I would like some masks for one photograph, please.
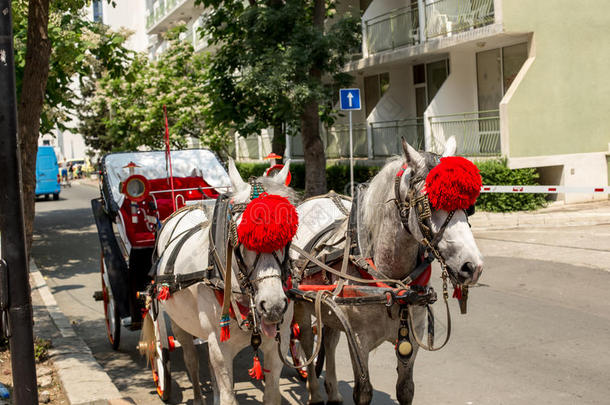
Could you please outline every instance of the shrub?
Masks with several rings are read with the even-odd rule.
[[[48,351],[51,347],[51,341],[43,338],[36,337],[34,341],[34,353],[36,362],[42,362],[48,359]]]
[[[500,159],[477,162],[475,162],[479,169],[482,179],[483,185],[538,185],[539,175],[534,168],[516,169],[512,170],[508,168],[506,159]],[[535,210],[546,205],[545,194],[528,194],[492,193],[481,193],[477,201],[476,206],[482,210],[496,212],[503,212],[529,210]]]

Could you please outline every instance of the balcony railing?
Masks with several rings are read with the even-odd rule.
[[[424,137],[423,118],[410,118],[401,120],[378,122],[370,123],[373,149],[372,153],[374,157],[382,157],[402,154],[401,136],[411,145],[417,149],[423,150],[425,148]]]
[[[419,20],[417,3],[415,2],[408,7],[397,9],[365,21],[365,39],[369,53],[374,53],[407,45],[413,45],[419,42]]]
[[[433,141],[432,150],[438,152],[442,150],[439,140],[447,139],[453,135],[457,142],[457,155],[470,156],[497,156],[501,154],[500,133],[500,125],[499,110],[490,110],[467,113],[463,113],[429,117]]]
[[[349,157],[349,126],[345,125],[336,125],[329,128],[325,128],[322,137],[325,144],[326,152],[326,156],[329,158],[336,158]],[[367,157],[367,131],[366,124],[353,124],[353,155],[356,157]]]
[[[156,2],[160,5],[152,12],[148,15],[147,20],[146,28],[148,29],[154,25],[166,16],[170,12],[180,3],[186,0],[159,0]]]
[[[425,6],[426,30],[426,37],[429,38],[446,35],[490,24],[494,22],[494,0],[439,0]]]

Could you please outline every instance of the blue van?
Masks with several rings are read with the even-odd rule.
[[[36,185],[35,194],[37,197],[43,195],[48,199],[52,193],[54,200],[59,200],[60,186],[58,176],[59,170],[55,152],[52,146],[39,146],[38,149],[36,164]]]

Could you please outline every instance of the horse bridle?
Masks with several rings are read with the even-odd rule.
[[[395,196],[394,201],[398,210],[400,220],[404,228],[408,233],[412,234],[409,228],[409,217],[411,209],[415,210],[418,227],[423,237],[419,242],[425,252],[433,254],[440,263],[444,264],[444,259],[438,250],[438,245],[448,225],[456,211],[450,211],[442,225],[436,233],[433,232],[431,222],[432,210],[427,193],[422,193],[417,197],[417,187],[420,183],[425,182],[425,177],[421,176],[416,176],[409,178],[409,185],[405,199],[403,201],[400,189],[403,176],[408,166],[405,162],[395,177],[394,186]]]
[[[276,278],[280,278],[284,284],[290,273],[290,258],[289,254],[290,246],[289,242],[284,248],[284,256],[281,260],[275,250],[271,253],[281,270],[281,275],[267,275],[251,280],[252,274],[255,270],[261,257],[262,253],[258,252],[255,258],[253,265],[249,267],[245,262],[241,250],[242,245],[239,241],[237,235],[237,222],[240,216],[245,210],[248,204],[265,192],[262,183],[256,181],[251,179],[249,182],[251,186],[250,202],[232,204],[234,203],[230,202],[228,208],[229,232],[229,236],[238,268],[239,272],[238,275],[240,286],[250,294],[254,296],[254,286],[265,279]]]

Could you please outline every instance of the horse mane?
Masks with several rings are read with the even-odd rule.
[[[372,257],[375,246],[375,242],[378,238],[381,226],[386,216],[390,215],[392,220],[399,224],[400,220],[398,210],[394,208],[394,186],[395,176],[405,161],[403,156],[396,156],[389,159],[383,167],[358,194],[358,202],[359,206],[358,219],[358,237],[360,246],[362,253],[368,257]],[[439,155],[429,152],[419,151],[424,159],[427,172],[439,163]],[[392,209],[388,210],[384,209],[387,204],[391,204]]]
[[[396,174],[404,162],[402,157],[398,156],[390,159],[377,175],[373,177],[365,188],[361,189],[357,196],[359,205],[358,216],[358,237],[361,250],[366,257],[372,257],[374,249],[374,242],[377,238],[384,218],[387,214],[383,207],[387,204],[393,204],[393,201],[389,201],[388,191],[393,190],[394,178]],[[397,210],[390,210],[390,215],[395,216],[396,221],[400,221]]]

